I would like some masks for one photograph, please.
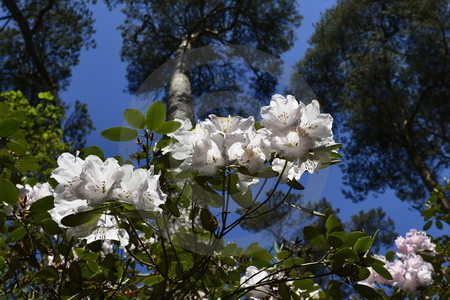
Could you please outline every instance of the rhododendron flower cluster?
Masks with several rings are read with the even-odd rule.
[[[266,284],[262,285],[261,283],[266,281],[270,281],[276,279],[283,279],[281,274],[271,275],[265,270],[260,270],[254,266],[247,267],[245,275],[240,278],[240,283],[242,288],[248,288],[248,292],[245,294],[251,298],[257,300],[262,299],[267,299],[271,300],[280,299],[278,293],[277,287]],[[294,287],[291,281],[287,281],[286,284],[290,289],[292,293],[294,293],[299,297],[305,291]],[[318,299],[321,297],[319,296],[320,288],[310,293],[307,297],[301,299]]]
[[[40,184],[42,183],[38,183],[32,187],[28,184],[24,185],[17,184],[16,186],[18,190],[19,202],[17,209],[13,212],[13,206],[5,204],[4,212],[7,216],[11,216],[14,214],[19,214],[20,212],[28,210],[33,203],[38,200],[45,197],[53,195],[53,190],[49,183]]]
[[[415,294],[418,287],[430,285],[433,281],[432,277],[433,269],[432,265],[424,260],[419,253],[430,255],[434,255],[435,245],[431,241],[424,231],[419,231],[412,229],[407,233],[405,238],[399,236],[396,240],[395,243],[398,248],[397,256],[400,257],[392,262],[387,261],[384,256],[376,255],[376,258],[385,262],[385,268],[392,274],[393,280],[387,280],[380,276],[372,268],[368,268],[371,272],[370,276],[360,283],[368,285],[373,287],[377,284],[397,286],[408,294]]]
[[[188,170],[197,171],[200,175],[211,176],[216,176],[219,168],[235,165],[247,168],[250,172],[256,174],[266,169],[268,162],[279,174],[285,169],[282,178],[284,182],[294,179],[299,180],[303,172],[307,171],[312,173],[319,169],[322,161],[329,161],[329,152],[315,152],[314,149],[334,145],[332,130],[332,117],[328,114],[321,114],[319,104],[315,99],[308,105],[299,102],[292,96],[273,95],[269,106],[262,107],[261,114],[263,128],[256,129],[254,118],[230,117],[225,118],[212,115],[204,121],[200,122],[193,128],[189,120],[182,121],[182,126],[176,131],[168,135],[178,141],[161,150],[165,153],[171,152],[173,158],[183,161],[180,166],[181,171]],[[243,190],[249,185],[257,183],[255,178],[240,176],[241,181],[245,182]]]
[[[159,206],[165,202],[166,196],[159,187],[159,175],[153,173],[153,166],[148,170],[140,169],[134,170],[132,165],[120,166],[113,157],[103,161],[98,156],[90,155],[84,160],[69,153],[63,153],[58,159],[59,167],[54,170],[51,175],[59,183],[53,192],[55,206],[50,212],[51,216],[61,227],[66,228],[61,222],[64,217],[77,213],[90,211],[100,207],[108,201],[118,201],[131,205],[137,210],[161,212]],[[119,228],[118,222],[115,217],[106,211],[86,224],[68,228],[67,235],[77,237],[85,237],[88,243],[98,240],[118,240],[122,246],[128,245],[128,233],[123,229]]]

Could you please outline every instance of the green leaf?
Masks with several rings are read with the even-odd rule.
[[[182,126],[180,122],[170,120],[170,121],[163,122],[159,128],[155,130],[155,132],[162,135],[171,133],[175,131]]]
[[[78,213],[67,216],[62,219],[61,222],[64,225],[70,227],[78,226],[94,220],[94,219],[99,217],[103,212],[106,209],[102,208],[99,208],[101,209],[97,209]]]
[[[105,157],[103,152],[102,149],[97,146],[91,146],[87,148],[86,148],[81,151],[81,156],[85,158],[90,155],[94,155],[99,157],[100,159],[105,160]]]
[[[292,188],[296,190],[304,190],[305,188],[296,180],[289,180],[287,184]]]
[[[387,261],[389,261],[393,260],[396,254],[396,252],[394,251],[390,251],[388,252],[387,252],[385,256]]]
[[[351,249],[347,248],[343,248],[345,249],[341,249],[330,257],[330,260],[346,261],[344,260],[354,261],[358,259],[358,258],[355,253]]]
[[[335,215],[330,215],[327,219],[325,224],[326,230],[327,228],[327,233],[330,233],[334,231],[342,231],[343,229],[339,220]]]
[[[83,282],[81,268],[79,264],[76,260],[75,260],[70,263],[70,264],[68,272],[70,280],[76,284],[80,286]]]
[[[16,154],[17,155],[24,155],[26,152],[26,146],[16,141],[10,141],[6,143],[6,147]]]
[[[148,130],[153,131],[155,131],[161,126],[165,119],[166,115],[166,111],[165,107],[163,103],[159,101],[155,101],[149,108],[147,112],[146,118],[146,122]]]
[[[265,249],[257,245],[259,244],[255,243],[251,243],[248,248],[244,253],[246,255],[251,256],[255,258],[259,259],[264,262],[267,263],[271,262],[273,259],[273,257],[271,253]]]
[[[142,112],[136,109],[130,108],[129,108],[124,111],[124,116],[125,120],[127,123],[135,128],[139,129],[143,129],[145,125],[145,117],[142,113]]]
[[[7,119],[0,121],[0,137],[8,137],[15,133],[19,128],[20,126],[20,122],[16,119],[12,118],[8,118],[10,119]]]
[[[47,218],[42,221],[42,227],[45,233],[46,233],[49,235],[55,235],[59,233],[60,231],[59,225],[52,219]]]
[[[333,231],[335,232],[328,233],[327,236],[327,240],[330,246],[335,247],[333,248],[338,248],[342,245],[343,245],[345,237],[345,232],[341,231]]]
[[[231,196],[232,198],[237,204],[246,209],[250,208],[253,204],[254,203],[253,200],[252,194],[250,188],[249,188],[246,193],[242,194],[241,192],[232,193]]]
[[[389,271],[384,267],[384,263],[382,262],[378,263],[375,263],[371,264],[371,266],[379,275],[388,280],[392,280],[393,278]]]
[[[423,230],[425,231],[427,230],[432,226],[433,222],[434,221],[430,220],[423,226]]]
[[[172,138],[171,138],[167,136],[166,136],[162,138],[157,142],[156,146],[158,149],[162,149],[170,145],[172,141]]]
[[[36,273],[37,276],[42,278],[47,279],[51,278],[55,279],[59,277],[58,274],[58,273],[55,268],[50,266],[47,266],[43,268],[43,269]]]
[[[370,287],[366,285],[359,284],[355,284],[354,287],[354,288],[359,294],[367,299],[383,299],[383,297],[377,291]]]
[[[221,252],[221,256],[225,257],[235,255],[237,254],[238,246],[234,243],[229,243],[223,248]]]
[[[255,177],[264,178],[272,178],[277,177],[279,176],[278,172],[277,172],[270,168],[265,168],[264,170],[253,173],[248,170],[247,168],[243,167],[238,167],[237,170],[242,174]]]
[[[146,285],[149,286],[151,286],[157,284],[165,280],[164,279],[161,275],[152,275],[148,277],[142,282]]]
[[[20,227],[15,229],[8,235],[7,240],[9,242],[16,242],[22,240],[22,238],[24,238],[27,233],[27,232],[26,228],[22,227]]]
[[[126,127],[113,127],[105,130],[101,132],[101,135],[105,138],[109,140],[116,141],[130,141],[136,139],[138,135],[137,131],[134,129]]]
[[[320,231],[320,230],[314,227],[310,226],[306,226],[303,230],[305,238],[309,240],[312,244],[319,246],[323,246],[325,243],[325,238]]]
[[[365,235],[364,234],[364,233],[360,231],[352,231],[354,232],[347,233],[344,239],[344,243],[343,247],[353,247],[357,240]]]
[[[303,280],[298,280],[294,281],[293,285],[298,289],[304,290],[308,290],[313,288],[314,284],[314,283],[313,279],[301,279]]]
[[[16,188],[9,180],[5,179],[1,178],[3,179],[0,179],[0,202],[4,202],[11,205],[15,205],[18,201],[18,192]]]
[[[359,238],[354,245],[354,249],[358,254],[362,254],[367,252],[369,250],[373,243],[373,239],[370,237],[366,237]]]
[[[22,157],[16,164],[17,169],[21,172],[24,173],[29,172],[27,171],[32,171],[36,172],[40,170],[41,168],[41,166],[39,164],[39,159],[36,157],[30,156],[26,156],[28,157]]]
[[[168,211],[173,215],[176,217],[180,217],[180,213],[176,202],[169,198],[169,199],[166,200],[165,204],[162,205],[162,207],[167,207]]]
[[[213,232],[219,227],[219,223],[215,216],[206,208],[202,208],[200,212],[200,217],[201,223],[203,228],[208,231]]]
[[[439,229],[441,229],[439,230],[443,229],[443,225],[441,221],[437,219],[435,222],[435,226]]]
[[[31,204],[30,209],[30,211],[35,212],[33,213],[38,213],[47,211],[53,208],[54,208],[54,198],[51,194],[50,196],[45,197],[38,200]]]

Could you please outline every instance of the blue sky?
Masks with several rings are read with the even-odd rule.
[[[97,32],[94,37],[97,43],[97,49],[83,50],[80,57],[80,64],[74,68],[71,83],[67,91],[60,95],[68,104],[73,106],[76,100],[87,103],[91,117],[97,130],[88,137],[88,146],[95,145],[100,146],[107,156],[131,154],[134,150],[115,142],[108,141],[100,136],[100,132],[106,128],[124,125],[123,112],[126,108],[131,106],[135,99],[132,95],[124,92],[126,85],[126,63],[120,61],[120,52],[122,41],[120,33],[116,28],[122,23],[123,16],[119,10],[108,11],[102,1],[98,1],[97,5],[92,7],[96,21],[95,26]],[[339,167],[333,166],[313,175],[302,178],[302,182],[305,186],[304,199],[308,201],[317,201],[325,197],[336,207],[340,208],[340,216],[344,221],[348,221],[349,217],[359,211],[381,206],[396,223],[396,230],[402,236],[411,228],[421,229],[424,223],[418,212],[410,209],[408,203],[402,202],[396,198],[393,192],[389,191],[377,197],[369,197],[366,201],[356,204],[345,198],[341,193],[342,183],[342,174]],[[307,41],[313,30],[313,24],[318,22],[321,13],[334,5],[336,1],[326,0],[300,0],[299,5],[300,12],[304,17],[301,27],[296,31],[297,39],[294,47],[282,57],[290,67],[303,56],[308,46]],[[264,239],[260,235],[254,236],[242,231],[237,231],[233,238],[245,244],[256,239]],[[439,230],[430,230],[429,234],[440,234]]]

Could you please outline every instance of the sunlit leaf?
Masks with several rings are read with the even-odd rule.
[[[136,139],[138,135],[137,131],[134,129],[126,127],[113,127],[105,130],[101,132],[101,135],[105,138],[109,140],[116,141],[130,141]]]
[[[143,129],[146,121],[144,116],[141,111],[131,108],[129,108],[124,111],[124,116],[125,120],[127,123],[135,128],[139,129]]]

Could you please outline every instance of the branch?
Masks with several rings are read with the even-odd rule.
[[[52,90],[57,89],[42,61],[36,52],[35,46],[33,40],[33,33],[27,20],[22,13],[15,0],[3,0],[3,3],[12,15],[13,19],[17,22],[24,40],[26,53],[28,53],[41,76],[42,76],[45,85]]]
[[[45,14],[52,9],[54,4],[55,4],[55,0],[49,0],[49,2],[47,6],[45,7],[40,11],[38,16],[36,22],[31,30],[31,32],[33,35],[37,33],[36,32],[42,24],[44,17]]]

